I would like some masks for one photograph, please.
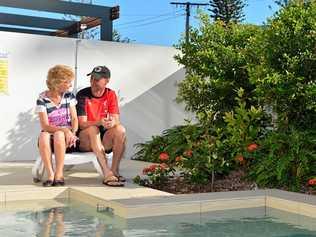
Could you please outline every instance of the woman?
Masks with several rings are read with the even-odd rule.
[[[70,67],[63,65],[56,65],[48,71],[46,83],[48,88],[48,90],[41,93],[37,101],[36,111],[39,115],[40,124],[42,130],[39,137],[39,143],[38,141],[40,155],[47,173],[47,179],[42,185],[46,187],[53,186],[62,186],[65,184],[63,174],[64,161],[65,153],[75,147],[77,138],[75,135],[78,129],[78,120],[75,106],[77,102],[74,95],[68,90],[71,88],[74,77],[74,72]],[[53,151],[54,153],[56,164],[56,169],[53,170],[51,157]]]

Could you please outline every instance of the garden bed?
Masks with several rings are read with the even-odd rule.
[[[199,184],[192,184],[187,181],[183,176],[174,176],[169,178],[168,180],[161,184],[154,184],[145,182],[140,184],[140,185],[151,188],[174,194],[183,194],[198,193],[217,192],[240,191],[255,190],[259,188],[256,183],[252,181],[247,180],[245,176],[247,176],[243,170],[237,170],[232,172],[228,175],[215,178],[213,190],[211,186],[211,182],[205,185]],[[314,190],[310,187],[306,186],[302,186],[298,192],[311,195],[316,195],[316,190]],[[286,187],[280,188],[280,190],[289,191]]]
[[[146,184],[144,186],[175,194],[201,193],[210,192],[236,191],[252,190],[257,189],[257,185],[253,182],[245,180],[245,175],[244,171],[240,170],[238,171],[232,171],[229,175],[218,178],[215,180],[213,189],[212,191],[211,183],[204,185],[191,184],[187,182],[184,178],[180,176],[172,177],[162,184],[158,185]]]

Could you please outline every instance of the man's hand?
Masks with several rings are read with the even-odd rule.
[[[115,121],[112,117],[111,114],[110,116],[107,117],[109,118],[104,118],[102,121],[102,126],[107,129],[109,129],[113,127],[114,127],[115,123]]]

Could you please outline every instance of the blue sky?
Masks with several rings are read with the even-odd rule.
[[[120,18],[114,21],[114,28],[118,30],[123,37],[128,37],[136,43],[170,46],[178,42],[185,29],[185,12],[183,8],[177,8],[173,5],[171,5],[169,0],[93,0],[93,3],[98,5],[111,6],[120,5]],[[261,24],[266,21],[267,17],[271,17],[277,9],[277,7],[273,0],[247,0],[248,5],[245,9],[245,13],[246,17],[245,22],[255,24]],[[0,12],[8,12],[18,14],[25,14],[50,17],[59,18],[62,16],[58,14],[51,14],[28,11],[24,11],[13,9],[0,7]],[[190,21],[192,26],[197,26],[198,21],[196,19],[196,9],[192,8]],[[196,1],[192,0],[191,2],[202,3],[208,3],[208,1]],[[183,3],[187,1],[179,1]],[[171,0],[175,2],[178,0]]]
[[[160,45],[172,45],[178,42],[181,35],[185,29],[185,22],[184,9],[177,8],[169,3],[172,1],[164,0],[114,0],[98,1],[93,1],[97,4],[114,6],[115,5],[120,5],[121,9],[121,15],[120,19],[114,22],[114,27],[124,36],[128,37],[138,43],[142,43]],[[245,9],[246,18],[244,22],[256,24],[261,24],[266,21],[267,17],[271,17],[277,9],[277,7],[273,0],[247,0],[248,5]],[[191,21],[193,26],[197,26],[196,11],[193,7]],[[204,3],[208,3],[208,1],[196,1],[192,0],[191,2]],[[152,17],[157,15],[160,15],[156,19]],[[177,0],[172,0],[173,2],[177,2]],[[187,1],[178,1],[182,3]],[[207,10],[207,7],[203,9]],[[269,8],[270,5],[272,9]]]

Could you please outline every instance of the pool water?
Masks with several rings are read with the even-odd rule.
[[[182,236],[199,237],[219,237],[223,236],[228,237],[270,237],[316,237],[316,219],[306,217],[272,209],[260,208],[228,210],[197,214],[139,218],[131,219],[124,219],[114,216],[106,210],[99,211],[94,207],[74,202],[69,203],[64,201],[58,206],[38,211],[19,211],[17,212],[5,211],[0,212],[0,237],[14,237],[21,236],[25,237],[34,236],[92,236],[121,237],[125,236],[130,237],[142,237],[169,236],[178,237]]]

